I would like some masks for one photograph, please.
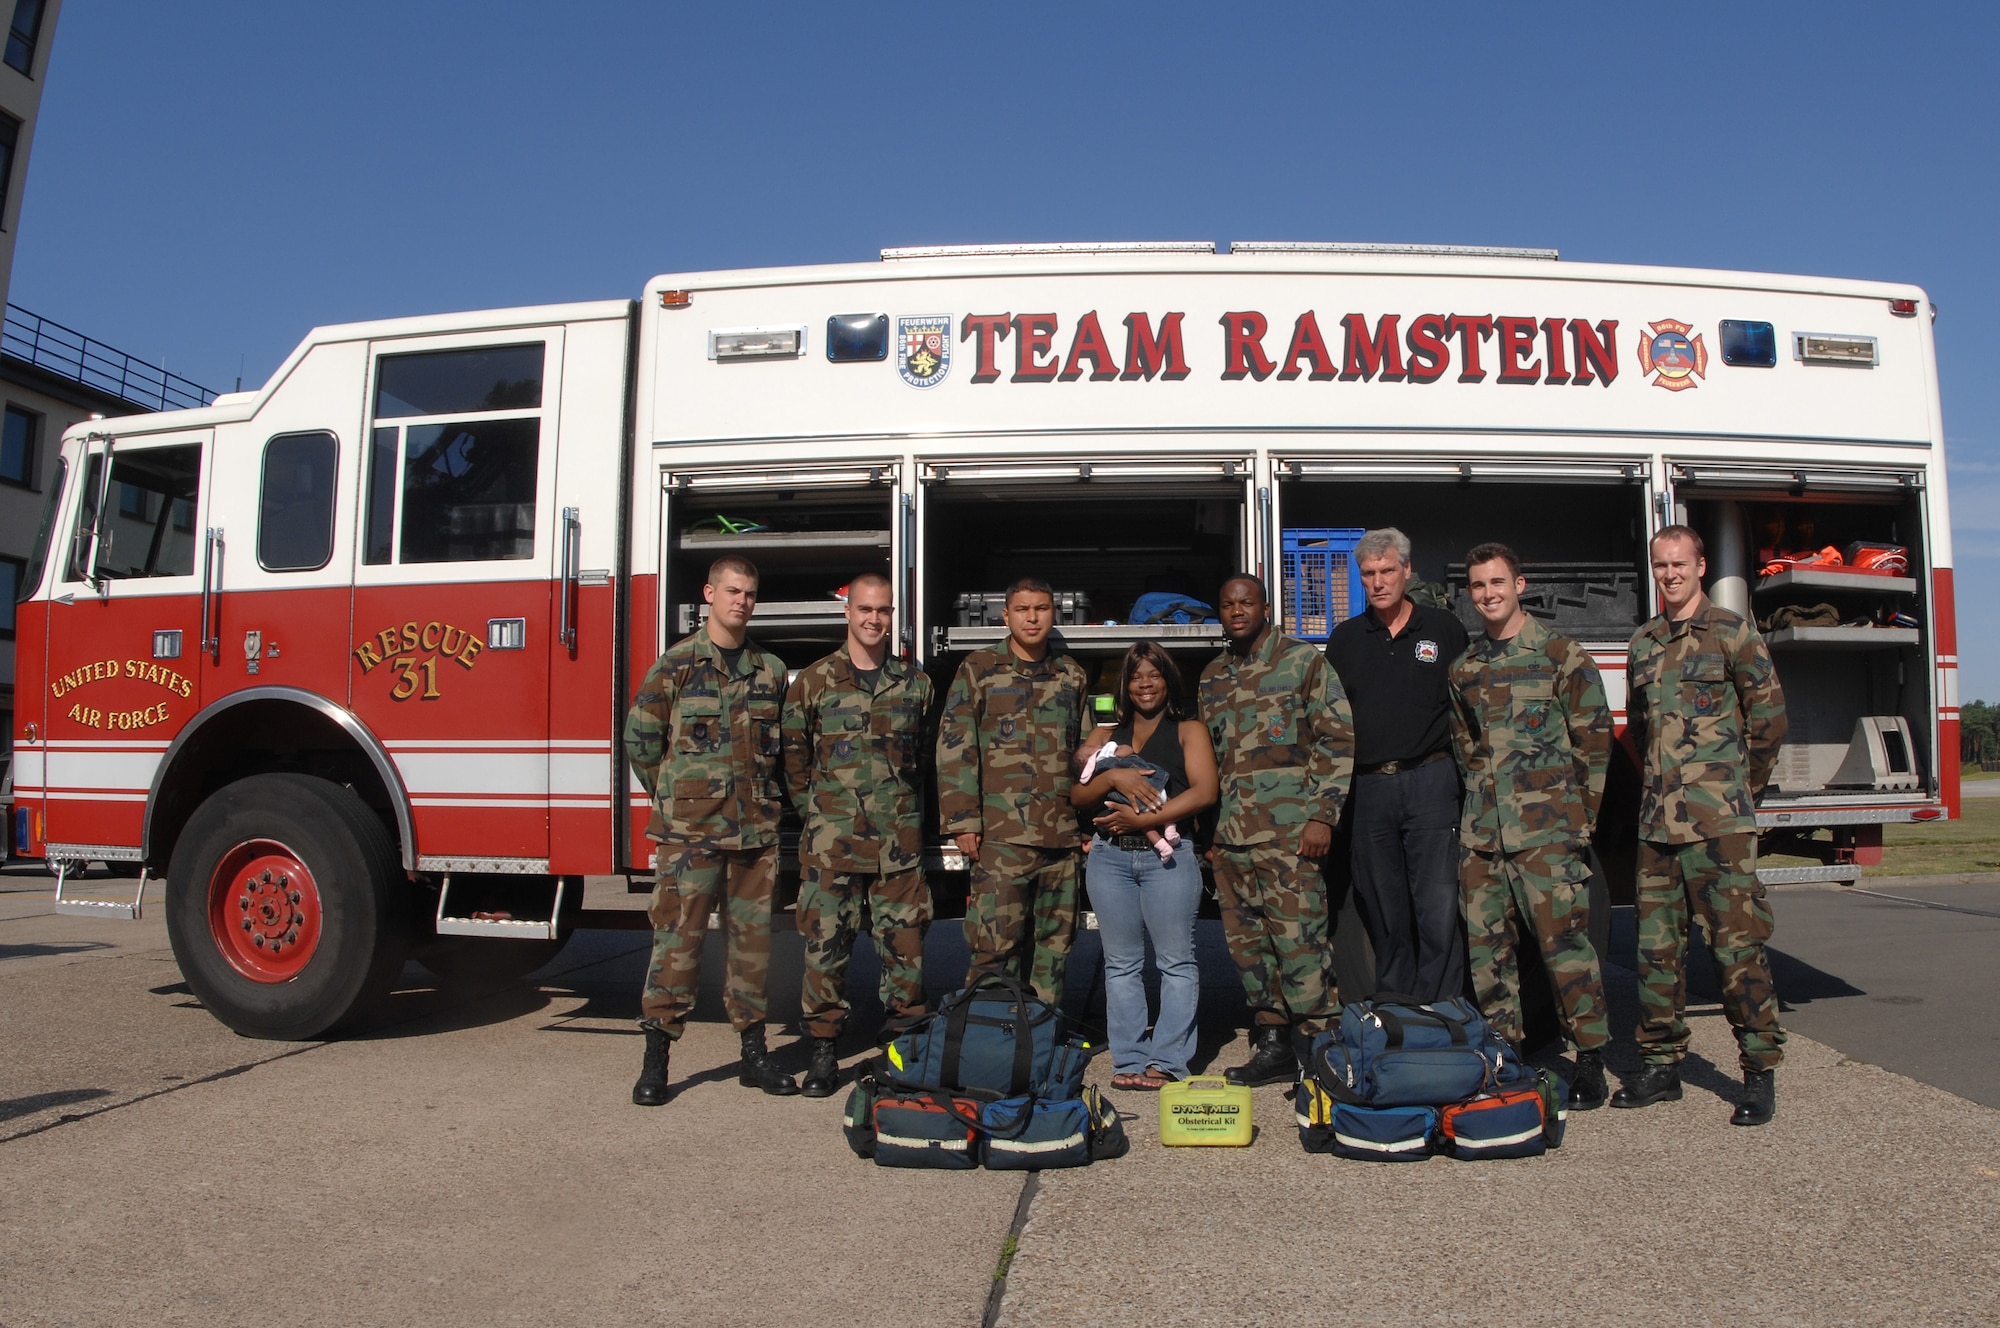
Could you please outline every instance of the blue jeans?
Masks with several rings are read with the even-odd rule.
[[[1186,841],[1167,863],[1152,849],[1124,850],[1099,836],[1086,857],[1086,889],[1097,920],[1106,971],[1107,1031],[1115,1074],[1141,1073],[1152,1066],[1183,1079],[1196,1043],[1196,1018],[1200,986],[1193,931],[1201,890],[1201,874],[1192,843]],[[1150,1038],[1146,1033],[1149,1009],[1144,980],[1147,942],[1150,938],[1160,978],[1160,1010]]]

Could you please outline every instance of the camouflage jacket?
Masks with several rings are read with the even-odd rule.
[[[1783,693],[1770,655],[1756,628],[1734,613],[1706,602],[1688,620],[1676,623],[1661,615],[1641,627],[1629,646],[1629,729],[1642,763],[1639,837],[1649,842],[1688,843],[1755,830],[1754,804],[1767,782],[1787,729]]]
[[[1529,618],[1513,639],[1497,642],[1481,637],[1452,666],[1449,677],[1450,721],[1465,788],[1460,843],[1481,852],[1512,852],[1531,847],[1579,843],[1591,835],[1604,792],[1613,725],[1598,669],[1582,646]]]
[[[780,812],[781,708],[787,671],[779,659],[748,641],[735,674],[726,673],[722,657],[704,628],[669,647],[646,675],[627,718],[623,739],[631,766],[652,800],[654,812],[646,833],[653,839],[699,841],[719,848],[744,849],[776,844]]]
[[[933,693],[929,677],[900,659],[886,658],[873,695],[858,680],[846,644],[795,677],[786,696],[783,721],[784,766],[789,797],[804,819],[798,855],[801,863],[831,870],[888,875],[915,869],[921,865],[923,796],[921,779],[922,735]]]
[[[1291,840],[1308,820],[1337,824],[1348,792],[1354,761],[1353,715],[1339,678],[1318,649],[1267,628],[1265,640],[1245,656],[1228,649],[1205,668],[1199,686],[1202,716],[1214,741],[1220,776],[1220,800],[1215,842],[1237,847]]]
[[[1049,847],[1075,847],[1081,843],[1078,814],[1067,799],[1073,780],[1071,760],[1084,732],[1086,676],[1076,661],[1051,649],[1041,662],[1019,660],[1004,641],[999,647],[974,651],[961,665],[948,692],[939,725],[936,764],[941,831],[949,837],[974,832],[993,842]]]

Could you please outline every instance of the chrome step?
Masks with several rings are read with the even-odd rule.
[[[1760,884],[1769,885],[1827,882],[1853,883],[1863,876],[1863,868],[1851,864],[1829,864],[1805,867],[1771,868],[1759,868],[1755,873]]]
[[[533,939],[559,939],[559,926],[566,883],[565,878],[557,877],[553,900],[548,919],[498,919],[448,916],[447,909],[452,880],[448,873],[442,879],[434,930],[438,936],[468,936],[492,938]]]
[[[56,913],[77,916],[122,918],[136,921],[141,919],[143,895],[150,878],[147,869],[142,865],[133,897],[129,900],[66,898],[64,893],[71,869],[81,872],[84,862],[65,858],[55,859],[57,882],[54,903]]]

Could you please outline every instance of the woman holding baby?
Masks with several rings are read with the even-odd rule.
[[[1070,795],[1077,808],[1099,809],[1086,861],[1085,884],[1097,921],[1106,969],[1107,1032],[1112,1055],[1115,1089],[1154,1091],[1189,1074],[1200,985],[1192,935],[1201,892],[1201,870],[1193,840],[1195,817],[1218,802],[1219,790],[1215,755],[1207,727],[1192,714],[1180,673],[1162,646],[1142,641],[1127,652],[1120,670],[1114,723],[1089,734],[1077,755],[1084,768]],[[1149,939],[1160,976],[1160,1008],[1149,1033],[1144,971]]]

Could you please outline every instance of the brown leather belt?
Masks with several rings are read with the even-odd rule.
[[[1394,760],[1369,766],[1358,767],[1356,773],[1361,775],[1378,774],[1391,775],[1406,772],[1439,760],[1446,759],[1450,754],[1448,749],[1439,749],[1427,755],[1418,758],[1403,760]]]

